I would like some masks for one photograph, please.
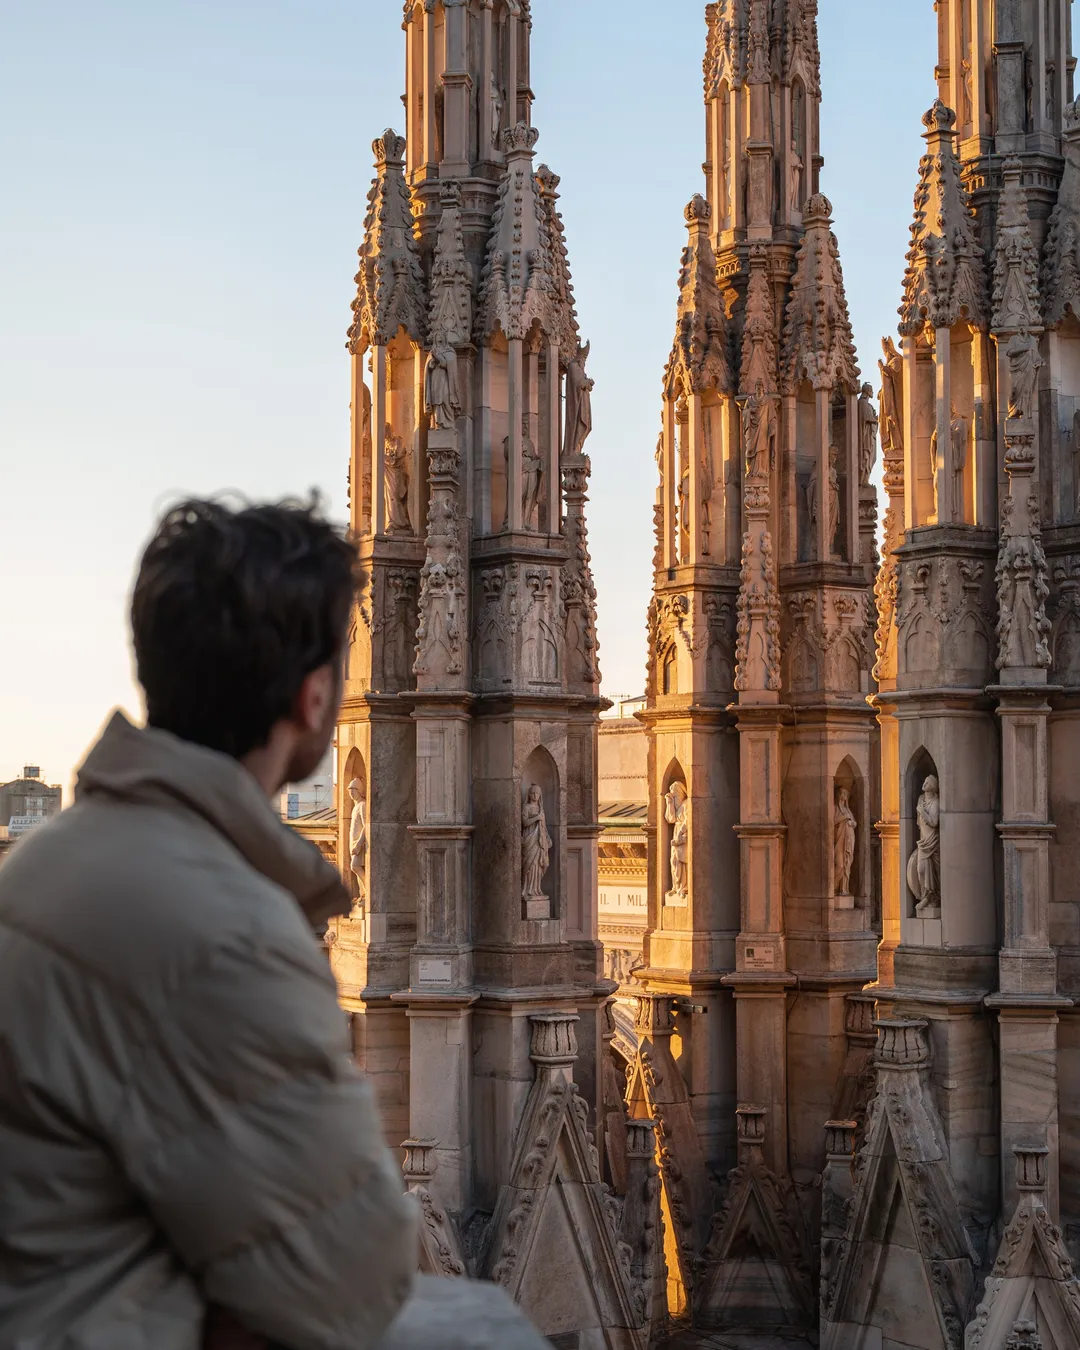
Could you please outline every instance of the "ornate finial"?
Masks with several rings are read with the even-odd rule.
[[[1033,1193],[1045,1192],[1047,1183],[1047,1161],[1049,1149],[1043,1146],[1021,1145],[1014,1147],[1016,1184],[1019,1191]]]
[[[628,1119],[626,1123],[627,1133],[627,1159],[652,1159],[655,1151],[655,1130],[658,1123],[652,1119]]]
[[[459,209],[461,202],[461,192],[460,183],[456,180],[448,180],[442,184],[440,195],[440,204],[443,209]]]
[[[820,222],[831,223],[833,212],[833,207],[829,198],[821,192],[810,197],[805,203],[802,208],[804,224]]]
[[[405,1155],[403,1163],[403,1175],[407,1184],[427,1185],[433,1176],[437,1166],[435,1152],[440,1142],[436,1139],[407,1139],[402,1144]]]
[[[684,216],[688,224],[692,225],[698,222],[709,222],[712,213],[711,204],[700,194],[695,194],[684,210]]]
[[[536,1065],[572,1065],[578,1054],[575,1025],[580,1019],[576,1014],[556,1013],[531,1014],[529,1020],[532,1027],[530,1057]]]
[[[505,152],[509,154],[526,152],[532,153],[539,138],[539,131],[523,122],[503,131],[503,144]]]
[[[922,121],[929,134],[940,133],[951,133],[956,123],[956,113],[944,104],[941,100],[937,99],[929,110],[924,114]]]
[[[561,178],[547,164],[541,164],[537,169],[535,175],[542,196],[553,201],[557,198],[558,194],[557,190],[561,182]]]
[[[381,137],[375,139],[372,143],[372,148],[377,168],[386,165],[400,165],[404,163],[404,156],[406,145],[406,139],[391,128],[387,128]]]
[[[825,1123],[826,1139],[826,1154],[831,1159],[841,1160],[850,1162],[855,1154],[855,1142],[858,1125],[857,1121],[845,1120],[830,1120]]]
[[[764,1145],[766,1129],[767,1108],[754,1105],[739,1105],[736,1110],[737,1122],[737,1143],[740,1154],[745,1150],[761,1150]]]
[[[874,1024],[878,1033],[876,1060],[877,1064],[891,1068],[918,1068],[930,1062],[930,1045],[926,1034],[928,1023],[921,1019],[878,1019]]]

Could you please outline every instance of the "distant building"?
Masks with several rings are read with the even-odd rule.
[[[62,803],[62,788],[57,785],[48,785],[41,780],[41,768],[36,765],[24,766],[22,777],[0,786],[0,862],[18,838],[59,813]]]
[[[334,762],[332,748],[327,753],[314,774],[301,783],[285,785],[280,796],[280,813],[283,818],[292,822],[334,806]]]
[[[644,964],[644,938],[647,927],[647,846],[645,830],[648,812],[647,745],[644,727],[633,714],[644,705],[644,699],[613,695],[611,709],[601,717],[598,759],[600,836],[598,866],[599,893],[598,898],[599,936],[605,950],[605,974],[625,987],[639,984],[636,973]]]

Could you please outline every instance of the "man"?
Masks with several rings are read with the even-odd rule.
[[[357,580],[354,547],[309,508],[291,504],[241,508],[192,500],[167,513],[143,556],[131,607],[137,674],[145,692],[148,727],[137,729],[116,713],[81,768],[72,809],[14,849],[0,874],[0,1347],[22,1350],[194,1350],[219,1343],[217,1327],[241,1328],[291,1350],[364,1350],[379,1340],[409,1292],[416,1261],[413,1214],[381,1134],[368,1087],[353,1067],[331,973],[311,927],[350,907],[337,871],[279,820],[270,803],[284,784],[313,773],[331,740],[341,699],[343,648]]]

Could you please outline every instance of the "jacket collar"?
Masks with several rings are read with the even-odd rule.
[[[255,870],[292,893],[310,921],[319,926],[334,914],[348,913],[351,900],[336,868],[326,862],[317,848],[280,820],[256,780],[237,760],[154,728],[137,728],[119,711],[114,713],[77,774],[75,797],[110,796],[130,801],[166,804],[171,800],[196,812],[227,838]]]

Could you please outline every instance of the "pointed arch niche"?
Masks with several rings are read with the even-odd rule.
[[[856,762],[849,756],[844,759],[834,775],[832,800],[831,867],[830,891],[832,907],[836,909],[869,909],[871,866],[868,823],[868,797],[865,780]],[[851,865],[846,887],[842,887],[843,842],[841,829],[844,819],[840,793],[846,794],[847,803],[854,818],[854,835]]]
[[[560,792],[557,766],[547,750],[539,746],[532,751],[525,764],[521,779],[520,796],[521,828],[521,917],[526,920],[560,918],[561,908]],[[545,848],[547,853],[546,865],[540,874],[538,887],[531,883],[537,879],[534,872],[530,877],[527,867],[538,849],[542,862]],[[530,808],[529,797],[533,787],[539,788],[544,818],[538,821]]]
[[[660,851],[658,859],[662,913],[670,916],[661,923],[663,927],[681,928],[685,926],[684,914],[688,907],[689,877],[689,798],[685,774],[678,759],[672,759],[662,781],[659,827]],[[685,878],[680,881],[673,867],[673,847],[676,831],[681,825],[684,833]]]
[[[368,871],[367,862],[370,850],[369,786],[366,765],[360,749],[354,746],[348,751],[339,780],[339,819],[341,823],[340,837],[342,842],[341,870],[354,904],[354,913],[366,902],[368,891],[367,879]],[[360,794],[364,832],[363,865],[359,880],[353,870],[351,840],[353,811],[356,804],[349,787],[355,781],[361,785]]]
[[[938,845],[938,903],[925,905],[920,913],[920,896],[917,892],[918,865],[916,855],[920,837],[918,806],[924,784],[929,777],[936,778],[940,789],[940,777],[934,758],[921,745],[910,758],[903,787],[901,830],[901,856],[903,899],[902,941],[920,946],[941,946],[941,899],[940,895],[941,859],[941,819],[939,806]]]

